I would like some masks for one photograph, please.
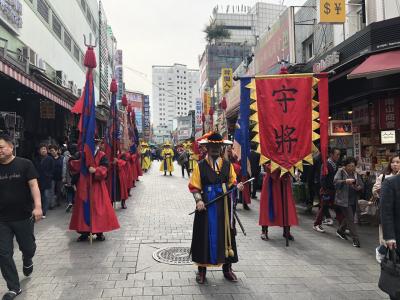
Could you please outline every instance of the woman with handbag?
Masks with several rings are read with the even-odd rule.
[[[377,178],[375,183],[372,189],[374,200],[379,210],[381,203],[380,195],[382,183],[387,179],[397,174],[400,170],[400,156],[393,156],[390,160],[388,165],[384,173],[383,173]],[[385,256],[387,252],[387,247],[382,235],[382,227],[379,219],[379,241],[380,245],[376,249],[376,259],[379,264]],[[379,213],[378,216],[379,218]]]
[[[363,183],[360,177],[355,170],[357,161],[352,157],[348,157],[344,162],[344,167],[338,170],[334,178],[334,182],[336,190],[335,197],[335,202],[344,218],[340,221],[340,225],[336,233],[338,237],[344,240],[348,240],[344,230],[349,229],[353,242],[353,246],[359,248],[360,244],[356,227],[354,221],[354,216],[356,212],[359,198],[359,194],[363,189]]]

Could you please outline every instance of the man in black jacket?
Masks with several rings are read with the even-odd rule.
[[[400,249],[397,247],[400,241],[400,176],[398,175],[390,178],[385,179],[382,186],[381,193],[381,219],[383,234],[383,238],[386,242],[388,248],[393,249]]]

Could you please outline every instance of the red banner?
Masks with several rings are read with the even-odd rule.
[[[283,77],[281,78],[256,79],[257,98],[261,152],[260,153],[284,169],[289,170],[306,157],[312,153],[312,91],[313,77]]]

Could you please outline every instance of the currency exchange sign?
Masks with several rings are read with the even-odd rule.
[[[266,157],[287,170],[291,169],[295,164],[302,160],[312,152],[312,77],[277,77],[279,78],[256,79],[257,96],[258,114],[259,118],[261,153]]]
[[[341,24],[345,23],[346,19],[346,5],[345,0],[319,0],[318,2],[318,6],[319,12],[318,19],[319,23],[330,23]]]

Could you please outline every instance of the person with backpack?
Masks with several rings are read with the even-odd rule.
[[[375,183],[372,189],[373,197],[377,200],[375,200],[378,207],[382,206],[381,205],[381,201],[380,197],[382,184],[387,179],[393,176],[397,175],[400,170],[400,158],[397,154],[397,156],[392,156],[387,167],[384,173],[383,173],[377,178]],[[380,245],[376,249],[376,259],[379,264],[385,256],[387,252],[387,246],[383,238],[382,229],[382,225],[379,219],[379,241]]]

